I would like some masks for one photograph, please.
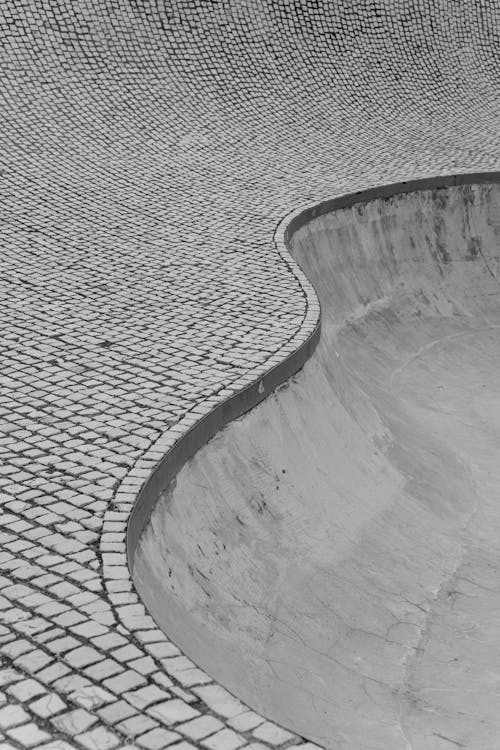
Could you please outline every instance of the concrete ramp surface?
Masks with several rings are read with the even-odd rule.
[[[485,750],[500,748],[500,341],[499,274],[500,186],[480,183],[398,194],[324,212],[291,233],[289,248],[317,291],[323,312],[320,345],[302,371],[246,415],[226,427],[188,462],[158,503],[135,554],[134,580],[145,603],[162,628],[195,662],[250,705],[285,726],[333,750],[442,750],[461,747]]]

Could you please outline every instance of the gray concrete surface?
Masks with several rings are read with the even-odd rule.
[[[500,187],[487,185],[420,192],[376,201],[325,214],[296,231],[289,247],[317,291],[322,307],[322,336],[315,354],[298,375],[249,413],[216,435],[181,471],[170,490],[161,497],[135,554],[134,582],[150,613],[186,654],[249,705],[295,731],[333,750],[442,750],[465,747],[481,750],[500,748],[500,584],[500,511],[498,507],[500,431],[499,248]]]

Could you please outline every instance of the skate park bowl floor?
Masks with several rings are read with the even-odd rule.
[[[133,554],[133,578],[143,601],[162,629],[197,664],[246,703],[282,725],[331,750],[432,750],[500,748],[500,263],[500,187],[494,179],[473,183],[471,176],[331,200],[303,213],[287,228],[287,247],[315,288],[321,304],[321,334],[317,348],[301,370],[250,411],[221,430],[184,465],[160,494]]]

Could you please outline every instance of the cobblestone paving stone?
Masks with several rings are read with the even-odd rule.
[[[1,264],[0,477],[0,749],[42,747],[46,750],[162,748],[223,750],[316,747],[248,709],[194,665],[155,626],[136,595],[125,563],[125,528],[134,499],[156,463],[185,431],[218,403],[260,376],[304,341],[318,314],[315,296],[293,261],[273,244],[273,231],[283,216],[304,203],[381,183],[431,174],[499,168],[499,10],[494,0],[328,2],[244,0],[0,0],[0,179]]]

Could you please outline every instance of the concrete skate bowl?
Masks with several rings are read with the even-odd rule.
[[[337,750],[432,750],[500,748],[500,503],[500,317],[499,294],[500,189],[497,175],[470,175],[397,185],[329,201],[295,215],[285,229],[286,244],[318,292],[322,311],[320,343],[301,371],[245,415],[224,427],[178,471],[154,486],[156,505],[132,556],[134,582],[154,619],[191,659],[257,711],[322,745]]]

